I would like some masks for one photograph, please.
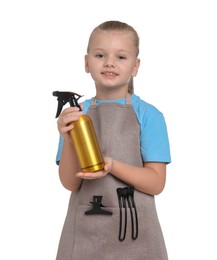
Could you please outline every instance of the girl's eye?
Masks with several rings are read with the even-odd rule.
[[[103,54],[96,54],[96,57],[101,58],[105,57],[104,56]]]
[[[124,56],[118,56],[118,59],[123,60],[127,58]]]

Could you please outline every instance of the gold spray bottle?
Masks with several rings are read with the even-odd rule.
[[[86,172],[92,172],[101,170],[104,168],[105,164],[98,142],[93,124],[91,118],[87,115],[83,115],[76,121],[72,122],[73,126],[73,129],[69,131],[75,150],[81,169],[81,171]],[[54,91],[52,96],[56,96],[58,101],[58,107],[56,117],[57,118],[61,112],[64,105],[69,102],[71,107],[79,107],[81,112],[81,108],[77,101],[81,96],[75,93],[71,92],[64,92]]]

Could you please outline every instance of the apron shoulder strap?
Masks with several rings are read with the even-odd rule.
[[[127,105],[131,105],[132,104],[131,95],[132,94],[127,93],[126,102]],[[96,97],[94,97],[92,101],[91,105],[96,105]]]

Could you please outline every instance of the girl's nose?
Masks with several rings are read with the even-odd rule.
[[[104,66],[107,67],[116,67],[116,65],[114,59],[110,57],[106,57],[104,62]]]

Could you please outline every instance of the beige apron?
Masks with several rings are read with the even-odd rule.
[[[80,189],[78,192],[72,193],[67,214],[60,241],[56,260],[168,260],[163,237],[157,215],[155,204],[154,197],[135,190],[134,193],[134,200],[136,205],[138,217],[138,235],[137,239],[132,239],[132,221],[129,208],[127,206],[127,223],[126,236],[123,242],[119,240],[120,216],[120,212],[117,189],[129,186],[108,173],[107,176],[96,180],[84,180]],[[140,127],[135,113],[131,104],[131,96],[129,96],[125,105],[114,103],[103,103],[99,105],[91,105],[88,112],[92,119],[103,155],[108,156],[120,161],[137,166],[143,167],[143,163],[140,151]],[[92,209],[93,196],[102,196],[102,209],[108,211],[112,212],[112,215],[104,215],[100,214],[92,215],[86,215],[85,212]],[[123,212],[122,218],[125,213]]]

